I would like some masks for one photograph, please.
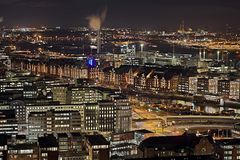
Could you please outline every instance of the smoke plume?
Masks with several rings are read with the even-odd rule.
[[[88,17],[89,22],[89,26],[91,29],[96,31],[100,29],[101,27],[101,20],[99,16],[93,15]]]
[[[105,20],[107,13],[107,8],[105,8],[101,13],[100,15],[93,15],[86,18],[89,20],[89,26],[92,30],[96,31],[101,29],[102,25]]]
[[[2,23],[4,19],[3,17],[0,17],[0,23]]]

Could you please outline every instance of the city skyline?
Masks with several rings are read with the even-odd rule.
[[[0,5],[1,10],[0,15],[5,19],[1,25],[8,26],[34,27],[43,25],[50,26],[88,26],[88,21],[87,17],[94,15],[99,15],[107,7],[107,15],[104,24],[105,27],[128,27],[142,29],[150,29],[175,30],[177,29],[182,21],[185,21],[186,27],[190,27],[195,29],[199,28],[218,31],[226,31],[227,26],[231,26],[234,31],[239,30],[239,22],[236,20],[240,18],[240,12],[239,10],[240,2],[232,0],[213,0],[209,1],[205,0],[197,1],[184,0],[180,1],[173,0],[165,1],[149,0],[151,1],[141,0],[138,1],[134,0],[129,1],[125,0],[93,0],[87,1],[85,0],[81,1],[73,0],[69,1],[61,0],[30,0],[1,0]]]
[[[240,1],[234,0],[105,0],[0,0],[0,160],[118,160],[162,159],[167,160],[240,160],[240,21]]]

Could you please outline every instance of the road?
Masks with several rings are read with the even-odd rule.
[[[165,116],[168,114],[164,113],[159,113],[151,111],[150,112],[147,108],[141,107],[133,107],[133,129],[146,129],[154,132],[161,135],[178,135],[182,134],[185,130],[187,127],[187,129],[196,130],[204,130],[206,131],[210,129],[231,129],[233,126],[234,121],[240,121],[240,117],[226,116],[197,116],[199,115],[193,116],[172,116],[174,115]],[[183,120],[188,120],[184,123],[176,123],[175,125],[171,126],[165,126],[167,118],[171,121],[176,120],[174,121]],[[209,120],[213,122],[209,124]],[[197,119],[198,123],[194,121]]]

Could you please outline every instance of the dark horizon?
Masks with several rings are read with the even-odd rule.
[[[107,7],[108,10],[105,22],[104,23],[104,27],[126,27],[142,29],[149,29],[170,30],[170,31],[178,29],[181,22],[184,21],[187,28],[189,27],[195,29],[201,28],[202,29],[206,29],[212,31],[226,31],[227,25],[231,26],[234,31],[239,30],[240,26],[239,18],[240,20],[240,1],[232,0],[180,0],[170,0],[166,1],[160,0],[0,0],[0,16],[4,17],[4,22],[0,25],[9,26],[34,27],[37,26],[63,26],[67,27],[72,26],[88,26],[88,22],[87,18],[88,16],[100,14],[103,9]]]

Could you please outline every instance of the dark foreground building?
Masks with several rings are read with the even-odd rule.
[[[151,137],[146,139],[141,142],[138,148],[138,157],[143,159],[145,158],[149,159],[153,158],[168,159],[182,159],[186,160],[199,159],[205,160],[208,159],[213,159],[214,156],[215,158],[215,146],[212,137],[206,136],[197,136],[194,134],[185,134],[181,136],[156,137]]]
[[[240,139],[238,138],[229,138],[227,139],[220,139],[215,141],[215,142],[217,146],[216,152],[218,153],[218,158],[221,160],[239,160],[240,158]]]
[[[88,153],[88,155],[87,160],[109,160],[109,155],[110,151],[109,147],[110,143],[101,135],[87,135],[86,138],[86,149]]]

